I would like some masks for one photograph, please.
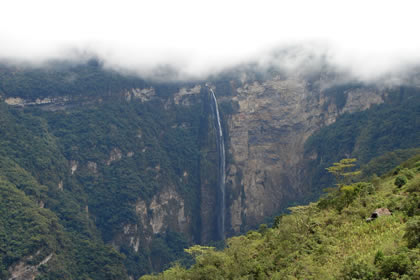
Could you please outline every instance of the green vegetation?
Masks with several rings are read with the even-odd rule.
[[[333,185],[325,169],[343,157],[358,157],[363,178],[373,176],[372,181],[354,183],[355,171],[346,171],[356,163],[347,160],[336,164],[331,171],[337,175],[338,188],[333,188],[316,204],[292,208],[293,215],[277,217],[273,229],[263,225],[256,231],[228,240],[228,246],[223,252],[210,247],[193,247],[185,252],[185,248],[191,245],[185,236],[170,230],[156,234],[136,214],[135,204],[140,200],[149,204],[164,188],[174,189],[184,200],[184,213],[192,219],[192,242],[199,241],[201,234],[199,216],[200,200],[216,199],[211,189],[215,182],[217,169],[214,137],[205,94],[190,97],[191,105],[178,107],[165,99],[180,90],[177,83],[153,84],[157,97],[144,103],[137,99],[127,100],[125,92],[133,88],[147,88],[152,85],[139,78],[102,69],[99,61],[92,60],[84,64],[54,62],[43,68],[0,66],[0,98],[19,97],[32,101],[48,97],[71,97],[71,102],[57,106],[27,106],[16,109],[0,101],[0,279],[8,279],[11,269],[18,263],[37,265],[51,256],[48,262],[38,268],[38,279],[126,279],[161,270],[177,259],[179,263],[158,277],[181,279],[235,279],[239,277],[251,279],[314,278],[340,277],[344,279],[381,277],[388,278],[400,275],[415,278],[418,247],[420,182],[418,178],[420,163],[412,160],[391,171],[385,179],[378,177],[419,151],[418,118],[419,94],[415,89],[405,89],[391,94],[387,103],[367,111],[344,116],[308,140],[307,152],[323,155],[312,163],[308,177],[313,179],[319,189]],[[136,225],[140,229],[138,235],[148,241],[140,240],[139,251],[119,240],[125,225]],[[363,221],[375,208],[385,206],[396,214],[368,224]],[[223,96],[235,94],[232,79],[227,77],[213,81]],[[331,94],[338,107],[345,105],[345,89],[335,88]],[[221,101],[220,108],[222,114],[230,114],[238,110],[238,104]],[[196,260],[190,271],[182,267],[192,265],[191,256]],[[208,186],[209,193],[200,192],[200,186]],[[393,184],[398,176],[398,182],[399,188]]]
[[[354,158],[349,158],[347,159],[343,159],[336,163],[333,163],[333,166],[326,168],[327,171],[335,176],[338,183],[338,186],[343,186],[344,184],[349,182],[349,179],[358,175],[362,172],[358,171],[349,171],[348,169],[352,168],[357,165],[354,163],[358,160]]]
[[[228,239],[224,250],[218,251],[211,247],[195,246],[185,251],[195,257],[195,264],[188,269],[178,264],[160,274],[152,276],[143,276],[141,280],[166,279],[373,279],[420,279],[420,191],[419,187],[420,181],[420,154],[405,163],[383,178],[368,182],[359,182],[344,186],[338,186],[316,203],[290,208],[291,214],[278,217],[275,224],[272,228],[263,227],[260,231],[251,231],[244,235]],[[403,169],[414,174],[401,189],[394,185],[395,179]],[[382,216],[371,222],[365,221],[375,209],[387,207],[393,212],[391,216]]]
[[[98,60],[92,59],[84,64],[59,61],[53,61],[43,67],[25,67],[0,65],[0,92],[10,97],[20,97],[25,99],[34,100],[38,98],[53,97],[61,96],[86,97],[99,96],[104,97],[108,96],[112,93],[117,93],[130,88],[137,87],[143,88],[147,86],[146,82],[135,76],[124,76],[115,71],[105,71]]]
[[[105,245],[99,238],[92,236],[88,240],[83,231],[79,233],[67,231],[59,217],[49,209],[44,208],[44,204],[49,203],[45,194],[46,186],[39,185],[35,178],[8,158],[1,158],[0,185],[0,255],[1,259],[0,268],[0,279],[8,279],[10,267],[20,262],[27,265],[37,265],[42,261],[49,258],[48,262],[39,268],[42,273],[39,279],[73,279],[77,275],[83,277],[79,279],[126,279],[125,269],[122,262],[123,257],[110,247]],[[97,269],[104,267],[108,269]]]
[[[397,176],[394,182],[394,184],[400,188],[407,183],[407,179],[404,175],[401,175]]]
[[[420,109],[420,89],[413,87],[402,87],[389,93],[384,103],[373,107],[367,110],[350,114],[347,113],[337,118],[336,122],[319,130],[308,139],[305,144],[305,152],[308,158],[312,155],[320,155],[313,159],[308,161],[305,169],[308,180],[307,184],[312,186],[313,199],[319,197],[322,189],[333,184],[333,178],[325,169],[342,158],[357,158],[362,172],[361,177],[367,178],[375,174],[380,176],[410,157],[418,153],[420,140]]]
[[[2,199],[15,201],[23,199],[29,203],[18,204],[22,219],[15,219],[15,227],[10,227],[2,220],[0,235],[3,239],[0,268],[5,278],[11,265],[43,248],[33,263],[37,264],[51,252],[54,256],[41,269],[40,279],[125,279],[130,275],[137,277],[143,274],[161,270],[170,262],[180,258],[188,259],[183,251],[189,244],[185,236],[168,231],[155,236],[149,246],[143,239],[138,252],[124,245],[119,248],[120,253],[109,246],[126,224],[142,224],[135,212],[135,204],[140,198],[147,203],[165,187],[172,187],[185,199],[185,215],[199,210],[200,164],[203,158],[200,152],[204,143],[201,139],[206,137],[202,123],[208,122],[199,94],[191,106],[176,106],[165,104],[165,99],[159,98],[143,103],[138,100],[127,101],[121,93],[128,89],[147,86],[141,79],[125,76],[102,69],[94,60],[85,65],[57,65],[41,69],[0,66],[0,94],[3,98],[16,96],[32,100],[45,97],[73,96],[76,101],[64,110],[50,111],[35,107],[13,108],[0,101],[0,187],[11,188],[18,193],[5,191]],[[169,96],[179,90],[176,84],[161,84],[155,87],[157,96]],[[42,219],[46,214],[54,225],[54,230],[48,227]],[[15,242],[13,233],[28,232]],[[197,225],[193,238],[199,238],[200,230]],[[193,223],[199,224],[198,215],[193,215]],[[39,221],[40,226],[33,226],[39,235],[29,229]],[[2,202],[2,211],[7,212],[7,204]],[[95,102],[84,103],[92,97]],[[77,165],[76,171],[70,168]],[[112,154],[115,160],[110,162]]]

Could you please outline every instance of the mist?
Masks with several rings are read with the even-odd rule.
[[[200,79],[219,73],[223,70],[247,63],[253,63],[261,70],[272,65],[293,72],[318,66],[320,61],[348,73],[359,80],[373,80],[385,77],[400,77],[420,63],[420,39],[417,35],[417,12],[420,5],[413,1],[359,1],[344,2],[336,1],[170,1],[71,1],[65,5],[58,1],[43,0],[39,1],[8,1],[2,5],[3,14],[0,18],[0,59],[4,61],[41,65],[47,61],[59,59],[83,61],[92,57],[99,57],[105,67],[137,74],[148,78],[189,79]]]

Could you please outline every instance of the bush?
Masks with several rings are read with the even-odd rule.
[[[414,172],[409,169],[405,168],[403,169],[402,169],[400,173],[405,176],[408,180],[411,180],[414,176]]]
[[[367,280],[374,279],[374,272],[372,268],[367,264],[363,262],[351,258],[346,261],[341,271],[340,279],[349,280],[358,279],[362,279]]]
[[[420,192],[420,179],[418,179],[413,181],[408,185],[407,190],[409,192]]]
[[[406,254],[402,253],[400,254],[385,257],[379,264],[380,271],[379,274],[382,278],[380,279],[395,279],[397,275],[403,275],[408,273],[412,265],[410,260],[408,256]]]
[[[400,176],[397,176],[394,182],[394,185],[398,186],[398,188],[400,188],[407,183],[408,180],[406,179],[408,178],[403,175],[398,175]]]
[[[420,245],[420,217],[415,217],[407,222],[406,229],[406,231],[404,237],[408,242],[408,246],[411,248],[415,248],[419,243]]]
[[[420,197],[415,194],[410,194],[404,201],[402,207],[403,211],[408,215],[406,216],[412,217],[420,213],[420,208],[419,210],[420,204]]]
[[[384,257],[384,255],[382,251],[380,250],[379,249],[375,255],[374,262],[375,265],[378,264],[383,261]]]

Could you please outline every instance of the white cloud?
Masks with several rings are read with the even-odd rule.
[[[413,1],[359,1],[305,1],[301,0],[269,1],[228,1],[216,0],[190,1],[186,0],[170,1],[157,0],[151,1],[137,1],[121,0],[115,1],[79,0],[67,1],[41,0],[35,1],[5,0],[1,2],[0,33],[0,58],[38,61],[71,55],[71,50],[88,51],[98,54],[110,66],[127,68],[143,74],[160,65],[170,65],[181,69],[186,74],[195,76],[204,74],[251,59],[260,59],[262,55],[275,48],[295,44],[308,44],[309,48],[320,45],[327,46],[330,61],[344,67],[363,77],[373,77],[389,70],[402,68],[409,63],[416,63],[420,58],[420,41],[417,16],[420,5]]]

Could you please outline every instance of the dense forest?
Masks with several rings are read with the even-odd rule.
[[[199,151],[205,143],[206,132],[201,130],[207,120],[201,100],[202,95],[197,96],[193,106],[166,109],[161,98],[147,102],[129,102],[119,94],[132,86],[145,85],[140,78],[130,78],[104,70],[91,61],[85,66],[70,66],[48,69],[16,69],[15,73],[5,66],[0,76],[1,93],[5,96],[18,96],[32,100],[38,97],[85,94],[80,100],[90,97],[104,98],[103,92],[112,92],[110,99],[86,104],[76,101],[64,110],[48,110],[34,106],[15,108],[0,102],[0,173],[2,192],[2,220],[0,227],[3,240],[1,272],[5,279],[9,267],[25,257],[36,255],[32,263],[37,263],[52,252],[55,256],[42,270],[45,279],[123,279],[129,275],[139,275],[161,269],[168,263],[185,255],[183,249],[193,242],[199,242],[176,232],[170,231],[154,236],[153,242],[147,246],[147,250],[136,252],[130,247],[121,246],[118,251],[109,244],[124,225],[138,220],[133,205],[140,198],[147,202],[164,187],[170,185],[186,200],[185,211],[189,213],[198,209],[198,195],[200,175],[200,160],[204,164],[205,158]],[[163,96],[179,90],[176,84],[156,86],[156,93]],[[76,82],[70,87],[63,82],[69,74]],[[185,173],[189,174],[188,180],[180,181]],[[200,236],[198,231],[191,236]]]

